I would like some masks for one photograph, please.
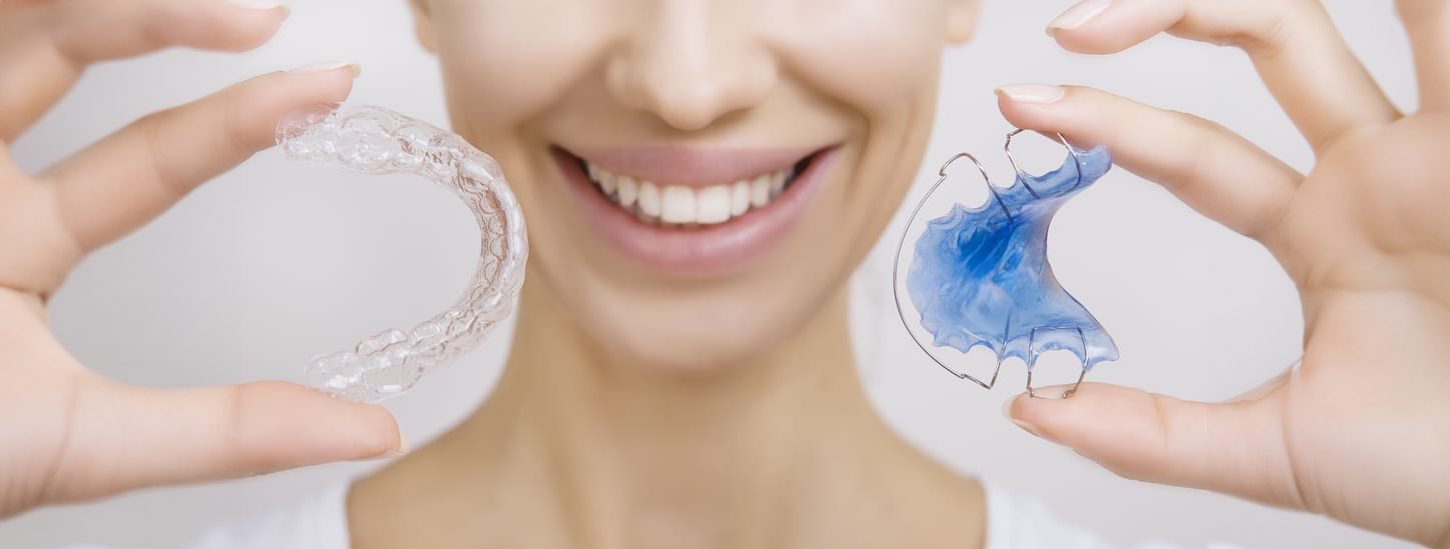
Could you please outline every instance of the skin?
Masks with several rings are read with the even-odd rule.
[[[1125,477],[1209,489],[1277,506],[1305,510],[1435,547],[1450,546],[1449,440],[1441,436],[1450,418],[1450,337],[1450,222],[1435,205],[1450,198],[1437,152],[1450,138],[1450,3],[1424,0],[1400,0],[1398,7],[1414,50],[1421,102],[1418,112],[1400,113],[1353,58],[1318,2],[1121,0],[1086,25],[1054,34],[1070,50],[1110,54],[1163,30],[1186,38],[1234,44],[1248,53],[1264,81],[1317,154],[1315,169],[1302,175],[1226,129],[1183,114],[1151,109],[1095,90],[1076,88],[1050,103],[1020,103],[1004,95],[1000,106],[1009,121],[1026,128],[1060,131],[1070,139],[1109,145],[1122,166],[1164,185],[1196,210],[1264,244],[1298,286],[1306,318],[1303,363],[1227,404],[1192,403],[1121,387],[1090,385],[1065,402],[1016,399],[1010,411],[1029,431],[1059,441]],[[1116,117],[1135,120],[1131,128],[1105,122]],[[1147,144],[1171,133],[1175,139]]]
[[[148,116],[38,174],[23,174],[0,147],[0,301],[0,418],[0,517],[10,516],[42,504],[87,500],[137,488],[243,476],[332,461],[388,456],[401,445],[395,422],[385,409],[338,401],[291,384],[274,382],[172,391],[125,386],[90,372],[63,349],[49,329],[45,303],[84,254],[129,233],[165,210],[194,187],[271,145],[276,122],[287,112],[307,105],[342,100],[350,92],[351,72],[345,67],[334,70],[267,74],[187,105]],[[0,9],[0,142],[10,143],[60,99],[88,64],[178,46],[227,51],[247,50],[266,41],[286,16],[285,9],[252,10],[220,2],[102,1],[5,2]]]
[[[922,1],[913,10],[882,2],[859,2],[840,12],[835,26],[801,25],[819,10],[807,2],[783,9],[767,2],[569,2],[567,7],[538,3],[441,0],[414,3],[421,42],[440,57],[454,129],[504,164],[530,224],[531,257],[515,340],[502,381],[487,404],[457,430],[355,488],[349,504],[358,547],[464,546],[593,547],[878,547],[908,540],[916,547],[961,547],[983,539],[979,487],[920,456],[877,419],[856,379],[842,286],[891,217],[915,173],[934,114],[937,67],[943,44],[970,33],[975,3]],[[682,277],[622,261],[580,218],[548,149],[558,143],[572,150],[683,143],[699,147],[810,148],[839,144],[840,152],[826,184],[792,234],[741,271],[722,277]],[[520,52],[519,44],[545,44]]]
[[[982,543],[980,491],[904,445],[872,413],[853,374],[841,283],[875,239],[909,183],[931,120],[936,58],[943,43],[968,38],[976,14],[972,2],[923,2],[919,11],[865,1],[849,4],[826,26],[806,2],[797,11],[753,2],[589,3],[577,21],[539,4],[439,0],[416,4],[419,36],[442,62],[454,128],[506,165],[529,220],[534,250],[509,366],[496,394],[456,430],[354,487],[348,508],[357,547],[626,546],[963,547]],[[1434,547],[1450,547],[1450,443],[1435,434],[1450,428],[1450,343],[1450,222],[1439,211],[1449,197],[1435,161],[1450,143],[1450,4],[1435,0],[1398,1],[1418,60],[1422,105],[1411,115],[1396,111],[1353,58],[1318,3],[1305,0],[1117,0],[1093,19],[1061,18],[1052,34],[1066,49],[1113,53],[1161,32],[1243,48],[1319,156],[1314,171],[1302,175],[1217,125],[1084,88],[1007,86],[998,106],[1018,127],[1062,133],[1076,144],[1109,144],[1121,166],[1162,184],[1198,211],[1264,243],[1299,286],[1307,320],[1303,365],[1233,403],[1203,405],[1095,383],[1063,402],[1017,398],[1010,415],[1029,432],[1066,444],[1125,477],[1213,490],[1311,512]],[[280,382],[171,392],[125,387],[92,374],[65,353],[46,327],[45,305],[79,257],[143,224],[198,184],[269,145],[272,126],[288,109],[345,98],[351,78],[345,69],[269,74],[138,122],[41,174],[23,174],[0,153],[0,417],[27,417],[0,430],[0,515],[148,486],[239,476],[320,462],[385,455],[398,449],[396,426],[381,408],[339,402]],[[580,245],[589,239],[558,199],[541,147],[561,139],[798,145],[839,139],[843,158],[802,223],[772,252],[725,280],[670,281]],[[265,41],[286,13],[183,0],[55,0],[0,3],[0,142],[10,142],[54,104],[87,63],[176,45],[240,51]]]
[[[835,25],[800,25],[824,7],[805,1],[783,9],[770,2],[628,2],[616,0],[533,2],[435,0],[415,3],[420,41],[439,56],[454,129],[504,164],[530,224],[531,258],[527,280],[535,284],[520,308],[532,308],[534,296],[561,303],[571,313],[543,320],[588,344],[608,369],[632,370],[644,376],[681,374],[722,375],[724,369],[745,370],[776,349],[793,346],[794,333],[829,303],[888,221],[915,172],[934,113],[938,59],[950,36],[968,35],[976,3],[917,0],[912,10],[881,2],[858,2],[838,15]],[[548,151],[555,143],[571,150],[681,144],[702,148],[817,148],[838,143],[842,149],[828,182],[797,229],[767,255],[734,276],[695,280],[625,263],[579,218]]]

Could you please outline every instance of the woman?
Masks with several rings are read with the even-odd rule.
[[[842,284],[893,215],[917,168],[934,110],[936,69],[942,45],[967,40],[977,22],[975,0],[830,3],[589,1],[560,6],[499,0],[415,0],[418,38],[441,59],[454,130],[500,159],[529,218],[532,255],[507,371],[492,398],[456,430],[337,495],[334,535],[318,544],[278,536],[285,528],[251,532],[268,547],[718,546],[1013,547],[1013,509],[904,444],[874,416],[853,374]],[[1450,106],[1450,5],[1436,0],[1399,1],[1420,64],[1423,110],[1404,116],[1389,103],[1350,54],[1319,3],[1306,0],[1087,0],[1056,19],[1048,30],[1067,49],[1108,54],[1162,32],[1242,47],[1320,158],[1306,177],[1218,126],[1088,89],[1024,84],[999,89],[1001,111],[1017,126],[1111,147],[1121,166],[1165,185],[1197,210],[1266,245],[1300,287],[1308,330],[1303,365],[1236,403],[1207,406],[1094,383],[1066,401],[1016,399],[1009,411],[1027,431],[1067,445],[1126,477],[1209,489],[1318,514],[1434,547],[1450,547],[1450,442],[1432,436],[1450,423],[1450,342],[1450,227],[1439,209],[1447,193],[1430,163],[1450,140],[1442,110]],[[37,177],[0,164],[0,415],[28,420],[0,428],[0,515],[147,486],[236,476],[399,451],[397,428],[384,411],[273,383],[173,392],[122,387],[88,373],[59,347],[45,327],[45,302],[81,255],[132,230],[202,182],[269,144],[276,120],[293,108],[345,99],[355,68],[335,65],[262,76],[195,103],[144,119]],[[0,140],[10,141],[46,111],[88,63],[178,45],[237,50],[264,42],[287,15],[284,7],[173,0],[52,0],[0,3]],[[767,188],[737,212],[735,183],[763,179]],[[720,186],[731,194],[729,215],[720,215]]]

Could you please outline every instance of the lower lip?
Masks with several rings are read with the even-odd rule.
[[[769,251],[788,235],[804,215],[811,201],[823,184],[835,156],[835,148],[818,152],[808,166],[775,200],[763,207],[753,209],[724,223],[702,228],[681,229],[647,225],[603,195],[582,171],[576,159],[560,151],[553,152],[555,160],[578,203],[583,217],[597,234],[625,256],[654,270],[682,276],[720,276],[743,270],[754,260]]]

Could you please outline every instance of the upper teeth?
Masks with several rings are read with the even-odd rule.
[[[678,185],[662,185],[625,175],[618,175],[586,162],[588,176],[604,194],[621,206],[647,221],[677,224],[696,224],[705,225],[722,223],[744,214],[750,209],[765,206],[781,194],[791,175],[791,169],[787,168],[734,182],[701,187]]]

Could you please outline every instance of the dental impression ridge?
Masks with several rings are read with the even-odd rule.
[[[342,397],[363,402],[374,402],[396,396],[413,387],[426,371],[444,365],[477,347],[497,324],[511,315],[523,282],[528,246],[522,212],[497,163],[456,134],[374,105],[320,106],[290,114],[277,126],[276,141],[286,156],[304,165],[329,167],[365,174],[407,173],[422,176],[454,194],[467,205],[479,225],[482,242],[477,268],[466,290],[453,306],[408,330],[390,329],[359,341],[352,350],[316,356],[308,361],[304,373],[308,386]]]

